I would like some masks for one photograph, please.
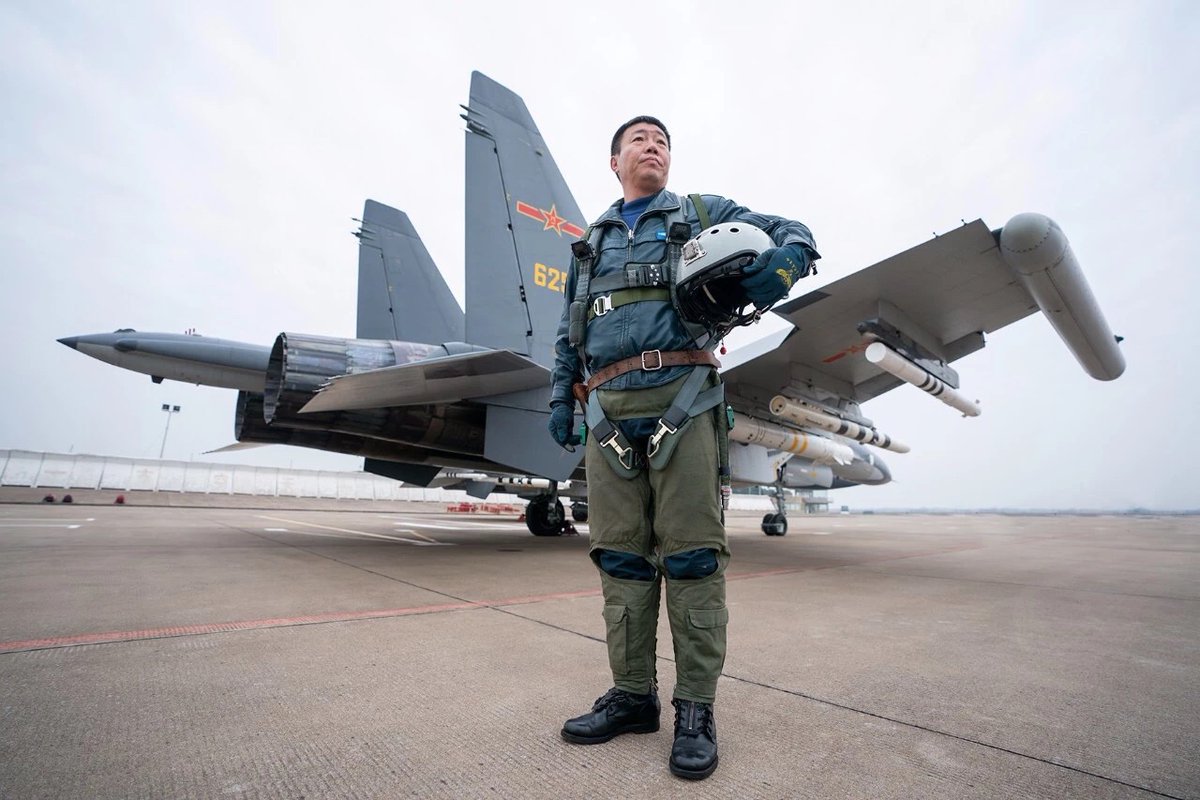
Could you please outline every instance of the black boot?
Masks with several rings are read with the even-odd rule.
[[[594,703],[591,712],[569,720],[565,723],[561,733],[563,740],[578,744],[596,744],[606,742],[618,735],[625,733],[648,733],[659,731],[660,702],[655,692],[645,695],[635,695],[613,687]]]
[[[718,760],[715,720],[711,704],[675,699],[675,737],[669,763],[670,770],[675,776],[698,781],[707,777],[717,768]]]

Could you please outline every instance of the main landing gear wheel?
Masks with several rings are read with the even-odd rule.
[[[559,536],[564,533],[566,520],[565,511],[561,501],[548,495],[542,495],[531,499],[528,503],[526,511],[526,523],[531,533],[536,536]]]
[[[572,519],[576,522],[587,522],[589,514],[588,503],[581,501],[575,501],[571,507]]]
[[[769,536],[784,536],[787,532],[787,519],[785,515],[781,513],[770,513],[763,516],[761,527],[763,533]]]

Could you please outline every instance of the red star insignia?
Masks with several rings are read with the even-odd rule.
[[[548,212],[543,210],[545,217],[544,222],[545,226],[544,230],[553,230],[561,236],[562,232],[562,227],[566,220],[557,215],[555,204],[551,208]]]

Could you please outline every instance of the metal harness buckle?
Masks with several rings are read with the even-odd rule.
[[[630,463],[626,463],[626,457],[635,452],[632,447],[625,448],[617,441],[618,437],[618,433],[615,429],[605,440],[598,440],[599,447],[610,447],[617,453],[617,457],[620,464],[627,469],[631,470],[635,469],[633,456],[629,460]]]
[[[663,368],[661,351],[657,349],[655,350],[641,352],[641,369],[645,371],[654,371]],[[647,365],[647,356],[653,356],[656,362],[654,365]]]
[[[650,438],[648,443],[647,456],[653,458],[657,452],[663,438],[668,435],[672,435],[676,433],[678,429],[672,426],[661,418],[658,422],[658,427],[655,432]]]
[[[598,317],[603,316],[613,310],[613,306],[611,294],[598,297],[593,301],[592,310],[594,316]]]

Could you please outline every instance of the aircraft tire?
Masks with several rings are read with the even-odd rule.
[[[777,513],[770,513],[763,516],[761,527],[763,533],[769,536],[784,536],[787,532],[787,519],[785,515]]]
[[[572,519],[576,522],[587,522],[589,514],[588,503],[576,500],[571,507]]]
[[[566,517],[562,502],[556,499],[552,505],[549,496],[544,495],[536,497],[529,501],[526,511],[526,519],[527,527],[534,536],[560,536],[564,532]]]

